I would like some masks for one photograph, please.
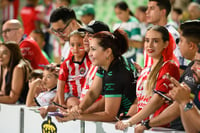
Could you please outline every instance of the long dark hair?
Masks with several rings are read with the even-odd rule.
[[[10,58],[7,68],[8,66],[8,71],[6,75],[6,85],[5,90],[6,95],[9,95],[10,93],[11,88],[12,74],[15,67],[20,61],[22,58],[23,60],[23,57],[21,53],[20,49],[17,43],[13,42],[7,42],[5,43],[0,43],[0,46],[2,46],[2,45],[9,49],[11,56],[10,54]],[[3,79],[2,75],[1,73],[0,82],[1,84]]]
[[[99,45],[104,48],[104,50],[111,47],[114,58],[116,58],[120,56],[128,50],[128,43],[126,33],[123,31],[118,29],[113,32],[115,33],[113,33],[106,31],[99,32],[93,35],[93,38],[95,38],[99,39]]]

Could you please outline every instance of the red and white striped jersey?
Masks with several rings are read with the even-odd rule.
[[[179,69],[176,64],[171,61],[166,61],[162,66],[157,76],[157,80],[156,85],[154,89],[160,91],[164,93],[168,93],[171,88],[170,89],[169,85],[171,82],[167,79],[162,77],[167,73],[168,73],[177,80],[179,80],[180,76],[179,71]],[[137,108],[138,108],[138,112],[140,111],[147,105],[151,98],[151,96],[147,97],[146,94],[145,87],[146,89],[147,78],[150,72],[151,67],[149,66],[145,68],[144,68],[140,75],[140,76],[137,81],[137,87],[136,94],[138,99],[138,103]],[[168,105],[167,104],[163,104],[154,114],[151,115],[154,117],[161,113]]]
[[[80,97],[81,93],[81,91],[83,87],[85,80],[85,78],[90,68],[91,64],[91,62],[87,54],[86,54],[82,60],[81,62],[77,62],[73,61],[74,56],[65,60],[61,65],[60,71],[59,74],[59,80],[65,81],[65,94],[66,92],[69,93],[69,92],[71,93],[75,96]]]
[[[98,68],[97,66],[91,65],[90,69],[87,74],[86,77],[86,79],[83,87],[81,92],[80,101],[83,99],[89,89],[92,84],[93,81],[96,74],[96,72]],[[100,100],[102,97],[102,95],[100,95],[98,99],[96,101]]]

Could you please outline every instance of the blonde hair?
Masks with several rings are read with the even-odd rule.
[[[159,73],[160,67],[161,69],[163,62],[164,64],[163,57],[161,57],[159,61],[154,68],[149,74],[148,76],[145,90],[146,94],[147,97],[152,96],[152,90],[156,87],[157,77]]]

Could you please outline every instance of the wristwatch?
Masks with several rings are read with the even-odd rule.
[[[149,126],[150,119],[149,121],[149,119],[144,121],[141,123],[141,125],[146,127],[148,129],[152,128]]]
[[[194,106],[192,101],[188,102],[185,106],[184,109],[185,112],[193,108],[193,106]]]

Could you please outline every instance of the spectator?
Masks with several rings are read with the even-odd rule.
[[[88,54],[90,49],[89,42],[89,38],[91,38],[93,34],[97,33],[101,31],[110,31],[108,25],[107,25],[104,23],[100,21],[96,21],[92,24],[89,24],[88,26],[81,28],[78,29],[78,31],[86,33],[85,34],[85,36],[83,40],[85,52],[86,51]],[[91,64],[90,70],[89,70],[87,75],[86,76],[86,81],[85,79],[86,83],[85,81],[84,86],[82,89],[81,97],[81,101],[90,87],[92,83],[95,76],[96,72],[98,68],[98,66],[92,65]]]
[[[95,14],[94,5],[92,4],[86,3],[88,4],[83,4],[80,8],[80,14],[81,18],[80,19],[83,24],[87,25],[91,23],[95,20]]]
[[[136,59],[137,48],[143,48],[142,41],[141,29],[140,28],[139,22],[133,15],[128,6],[126,2],[122,1],[123,2],[118,2],[115,6],[115,11],[116,15],[120,21],[120,22],[115,24],[113,27],[114,30],[118,28],[122,29],[123,30],[127,33],[129,41],[129,48],[128,50],[123,56],[127,58],[130,63],[131,61],[131,59],[139,63]],[[140,52],[142,52],[141,49]],[[140,65],[142,65],[141,63]]]
[[[77,106],[71,110],[70,109],[70,114],[63,118],[56,117],[58,121],[62,122],[75,119],[94,121],[115,121],[117,116],[121,113],[127,114],[128,110],[136,98],[135,88],[136,86],[135,82],[135,78],[130,68],[125,61],[121,55],[128,49],[128,45],[127,40],[125,36],[125,32],[117,30],[113,33],[106,31],[95,33],[89,42],[90,44],[90,50],[89,54],[92,60],[93,65],[99,66],[96,75],[92,84],[86,95],[81,102],[79,106]],[[104,111],[92,113],[83,113],[99,96],[101,92],[104,94],[105,100],[105,107]],[[117,75],[121,75],[120,77]]]
[[[137,105],[138,112],[133,116],[126,122],[124,122],[120,121],[116,123],[116,129],[120,129],[123,130],[128,127],[142,122],[145,121],[149,121],[150,117],[155,117],[165,109],[168,105],[163,101],[161,96],[156,93],[153,93],[153,90],[159,91],[163,93],[168,93],[170,89],[169,85],[170,83],[171,82],[167,79],[162,78],[164,77],[162,76],[169,72],[171,76],[178,80],[180,76],[177,65],[175,63],[174,59],[176,58],[173,53],[173,47],[174,43],[173,39],[171,35],[165,27],[161,26],[154,26],[150,28],[149,28],[146,34],[145,39],[145,49],[148,55],[149,56],[153,59],[153,63],[152,66],[151,66],[144,68],[137,82],[137,91],[138,107]]]
[[[55,35],[52,36],[53,52],[54,62],[59,63],[61,62],[61,50],[63,47],[64,45],[64,48],[69,45],[68,42],[63,42],[65,41],[63,40],[58,39]],[[69,7],[71,2],[71,0],[56,0],[55,2],[56,8],[63,7]],[[66,43],[66,45],[64,44]],[[64,61],[64,58],[63,59]]]
[[[22,19],[24,30],[24,34],[26,34],[28,36],[33,30],[40,29],[40,21],[38,17],[38,13],[40,13],[36,11],[35,8],[37,6],[38,2],[38,0],[26,0],[26,4],[21,10],[20,14]]]
[[[197,133],[200,131],[200,119],[199,121],[200,116],[199,112],[199,108],[196,107],[194,102],[193,101],[193,97],[191,97],[191,89],[193,88],[189,88],[184,82],[180,84],[179,82],[172,78],[171,79],[171,80],[174,85],[173,89],[170,92],[170,96],[178,103],[180,112],[181,119],[184,126],[186,132],[190,132]],[[196,58],[193,65],[192,64],[191,70],[193,71],[195,80],[199,85],[200,82],[200,76],[199,70],[200,64],[199,66],[200,59],[199,61],[200,57],[199,52],[197,56],[196,54]],[[199,93],[198,91],[198,95],[199,97]]]
[[[182,16],[182,10],[179,8],[173,8],[171,13],[171,17],[172,21],[170,22],[169,23],[173,25],[176,29],[178,29],[180,25]]]
[[[14,19],[11,20],[9,20],[3,25],[2,30],[2,35],[5,42],[10,41],[15,41],[18,45],[19,46],[23,57],[29,61],[30,61],[31,65],[33,69],[44,69],[38,65],[45,64],[43,65],[49,64],[48,61],[43,55],[38,45],[31,37],[27,37],[24,35],[24,31],[22,26],[20,22],[18,20]]]
[[[180,27],[181,31],[181,35],[180,48],[181,53],[185,58],[190,60],[194,60],[197,52],[198,52],[198,45],[200,41],[199,38],[200,34],[200,30],[199,26],[200,22],[196,21],[190,21],[188,22],[182,23]],[[149,126],[153,127],[163,125],[167,123],[171,122],[170,127],[177,130],[184,130],[180,118],[176,118],[180,115],[180,111],[178,107],[179,107],[177,102],[173,102],[173,104],[168,107],[165,111],[155,118],[151,119],[149,122]],[[197,88],[199,83],[195,83],[195,81],[193,77],[194,73],[195,72],[191,70],[191,68],[194,63],[195,62],[191,62],[181,77],[179,81],[180,83],[183,82],[187,84],[191,89],[191,91],[195,97],[194,102],[196,106],[200,109],[200,101],[198,98],[199,92],[199,88]]]
[[[39,30],[35,30],[31,32],[30,36],[36,41],[40,48],[42,53],[44,56],[48,61],[50,64],[52,62],[48,55],[46,53],[43,49],[45,44],[45,36],[43,31]]]
[[[146,14],[147,6],[139,6],[138,8],[137,6],[135,13],[135,17],[139,20],[140,24],[141,32],[142,37],[145,37],[145,34],[147,30],[148,25],[146,19]]]
[[[169,1],[170,0],[149,0],[148,4],[148,8],[146,12],[146,16],[147,22],[152,24],[155,25],[165,26],[172,35],[175,41],[176,45],[175,50],[174,48],[174,53],[177,58],[179,62],[180,68],[180,74],[184,73],[183,72],[186,68],[188,64],[187,62],[182,56],[180,52],[178,44],[180,39],[180,35],[179,34],[176,30],[172,25],[168,25],[167,22],[167,17],[169,14],[171,10],[171,5]],[[151,65],[152,61],[151,59],[146,58],[146,53],[144,53],[145,63],[147,66]]]
[[[64,41],[64,46],[62,50],[62,54],[61,61],[62,62],[67,58],[70,56],[70,51],[68,39],[69,40],[68,34],[69,35],[72,31],[76,30],[82,26],[78,23],[78,22],[76,18],[75,13],[72,9],[64,7],[61,7],[54,10],[50,17],[50,21],[51,25],[52,25],[51,30],[54,34],[62,40]]]
[[[58,67],[54,67],[49,65],[45,66],[44,65],[44,70],[42,80],[41,78],[37,78],[31,82],[30,88],[28,93],[26,102],[26,106],[47,106],[52,102],[55,97],[57,90],[57,82],[59,69]],[[30,78],[34,78],[36,77],[32,77]]]
[[[192,2],[188,5],[188,9],[189,17],[191,20],[200,19],[200,5],[199,4],[195,2]]]
[[[77,30],[74,31],[69,34],[70,41],[69,39],[70,47],[70,51],[72,54],[72,56],[64,61],[61,65],[61,67],[58,80],[58,94],[59,104],[66,106],[69,108],[70,108],[75,105],[77,105],[79,104],[79,100],[84,81],[85,81],[85,77],[90,67],[91,63],[91,62],[87,54],[84,49],[83,38],[85,34],[77,31]]]
[[[94,23],[90,24],[87,26],[83,28],[79,28],[78,31],[81,31],[85,33],[85,36],[83,40],[84,44],[84,45],[85,50],[88,54],[90,49],[89,42],[89,37],[90,39],[92,35],[101,31],[110,31],[108,25],[100,21],[95,21]],[[80,101],[82,101],[86,94],[92,84],[98,68],[99,67],[92,64],[86,76],[85,82],[82,89],[80,99]],[[103,111],[105,107],[105,100],[103,96],[101,94],[96,101],[96,102],[91,105],[88,109],[83,112],[86,113],[90,113],[94,112]],[[75,106],[74,108],[76,108]]]
[[[15,42],[8,42],[4,43],[1,43],[0,46],[0,76],[1,74],[0,81],[0,85],[1,89],[0,93],[1,93],[0,99],[0,103],[12,104],[19,103],[23,104],[25,103],[28,90],[28,77],[31,71],[31,67],[30,67],[28,62],[23,59],[22,55],[18,46]]]

